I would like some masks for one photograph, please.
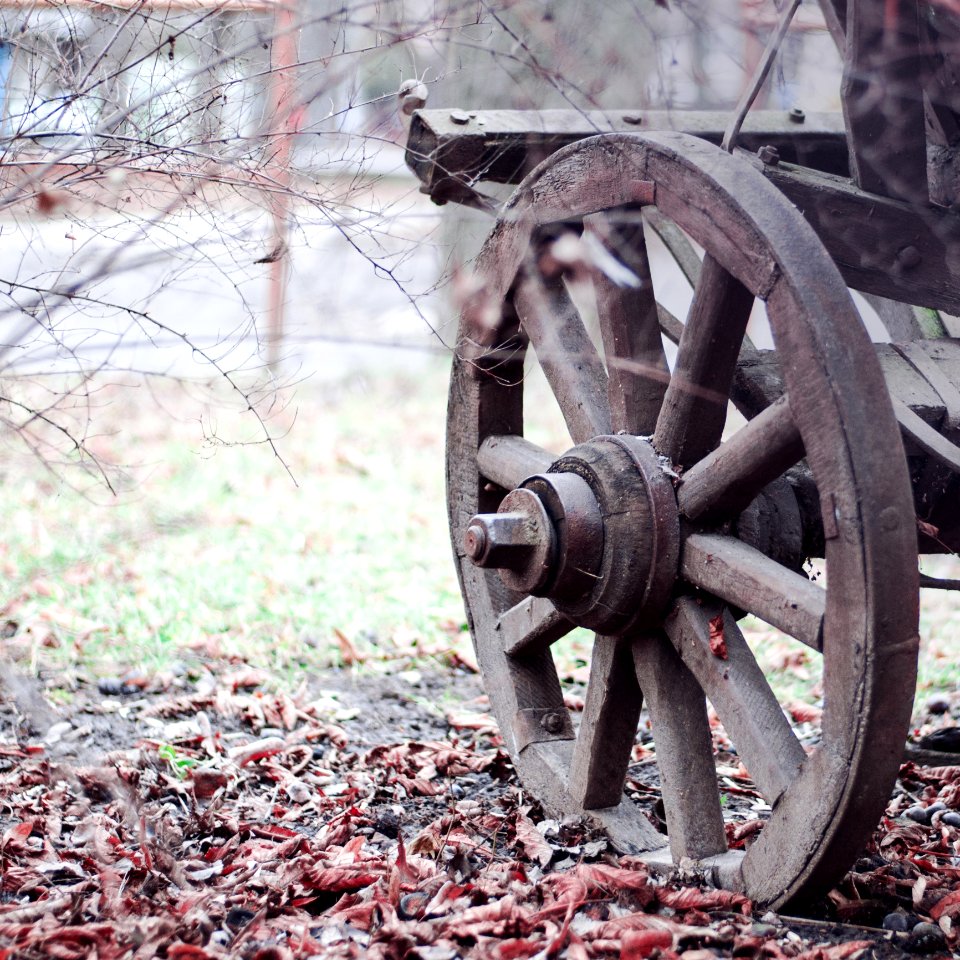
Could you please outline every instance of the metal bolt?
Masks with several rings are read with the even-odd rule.
[[[503,513],[499,514],[481,514],[472,518],[465,534],[464,545],[465,551],[470,560],[478,566],[500,568],[513,566],[525,559],[537,542],[537,533],[528,515],[521,513]]]
[[[805,113],[800,107],[794,107],[788,112],[789,120],[794,123],[801,124],[805,122]]]
[[[907,245],[900,250],[897,255],[897,262],[902,269],[908,270],[918,266],[922,259],[922,257],[918,249],[912,245]]]
[[[470,114],[461,110],[452,110],[449,115],[449,119],[455,124],[462,125],[469,123],[470,119]]]
[[[775,165],[779,163],[780,158],[777,148],[771,145],[763,145],[758,150],[757,155],[765,165]]]
[[[484,526],[478,523],[472,523],[467,529],[465,537],[465,551],[467,556],[472,560],[476,561],[480,559],[486,551],[488,544],[488,538]]]
[[[564,726],[563,719],[559,713],[555,712],[551,712],[543,715],[541,721],[541,725],[548,733],[555,734],[560,733]]]

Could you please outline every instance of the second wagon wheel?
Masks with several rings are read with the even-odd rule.
[[[797,211],[748,163],[680,133],[594,137],[554,154],[519,186],[476,263],[473,292],[463,311],[449,401],[447,472],[451,532],[472,633],[493,709],[525,787],[556,811],[587,811],[608,828],[621,847],[658,862],[693,858],[718,884],[743,891],[758,904],[777,906],[823,890],[847,868],[877,822],[896,776],[912,706],[918,641],[916,538],[909,480],[889,399],[869,342],[836,268]],[[798,740],[736,624],[746,610],[823,655],[822,741],[809,755]],[[706,250],[672,374],[666,363],[637,208],[650,204]],[[745,328],[755,297],[765,301],[786,394],[719,445]],[[728,851],[704,697],[710,700],[772,814],[747,852]],[[595,284],[603,349],[596,350],[566,290],[552,237],[583,231],[619,254],[621,270],[597,272]],[[576,445],[566,452],[545,450],[523,438],[523,355],[530,343]],[[670,845],[622,793],[642,702],[649,708]],[[596,631],[586,703],[578,732],[565,708],[550,647],[576,625]],[[781,474],[801,461],[815,485],[814,535],[825,546],[826,588],[798,573],[804,550],[797,500]],[[763,490],[769,501],[767,539],[737,517]]]

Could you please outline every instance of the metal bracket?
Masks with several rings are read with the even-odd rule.
[[[562,705],[558,707],[536,708],[525,708],[517,711],[514,722],[514,734],[517,752],[520,752],[531,743],[561,740],[575,740],[575,733],[567,709]]]

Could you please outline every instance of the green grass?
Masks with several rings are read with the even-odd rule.
[[[74,490],[72,473],[53,474],[34,458],[10,449],[0,490],[0,508],[9,520],[0,553],[16,647],[32,659],[109,675],[136,666],[156,671],[200,652],[239,656],[282,673],[341,660],[340,632],[363,658],[373,661],[421,655],[444,659],[447,649],[470,649],[446,531],[442,449],[446,371],[438,365],[414,378],[325,389],[300,385],[291,404],[270,426],[283,434],[278,447],[296,482],[265,444],[222,445],[205,439],[201,419],[209,425],[211,416],[227,419],[231,428],[256,437],[255,427],[209,406],[207,394],[161,384],[151,389],[114,386],[99,393],[92,449],[128,467],[118,497],[89,482]]]
[[[457,656],[470,657],[470,644],[450,555],[443,485],[443,446],[447,368],[439,363],[408,377],[358,378],[337,387],[302,385],[281,400],[271,421],[284,464],[265,445],[251,416],[219,404],[219,391],[166,383],[100,385],[89,415],[88,446],[104,460],[125,465],[117,474],[118,496],[81,470],[51,470],[9,436],[0,471],[0,507],[6,520],[0,551],[7,652],[22,663],[56,677],[67,697],[75,676],[115,675],[129,669],[166,670],[177,660],[194,670],[205,657],[236,657],[267,668],[279,683],[297,684],[305,672],[359,657],[358,669],[393,671],[428,665],[446,666]],[[923,638],[918,699],[959,686],[960,596],[927,590],[923,597],[921,628]],[[819,658],[750,617],[742,627],[782,702],[818,698]],[[555,647],[560,676],[585,682],[592,637],[580,629]],[[569,443],[561,423],[543,413],[542,384],[532,381],[532,406],[542,419],[531,430],[540,442],[559,452]],[[928,573],[958,577],[956,557],[925,561]]]

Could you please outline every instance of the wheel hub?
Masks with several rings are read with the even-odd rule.
[[[505,497],[497,513],[476,515],[468,525],[464,544],[467,557],[479,567],[498,569],[506,586],[516,591],[550,598],[559,611],[576,624],[604,634],[617,634],[655,620],[662,611],[677,576],[679,549],[679,522],[674,488],[650,442],[633,436],[601,436],[577,446],[556,461],[547,473],[529,477]]]

